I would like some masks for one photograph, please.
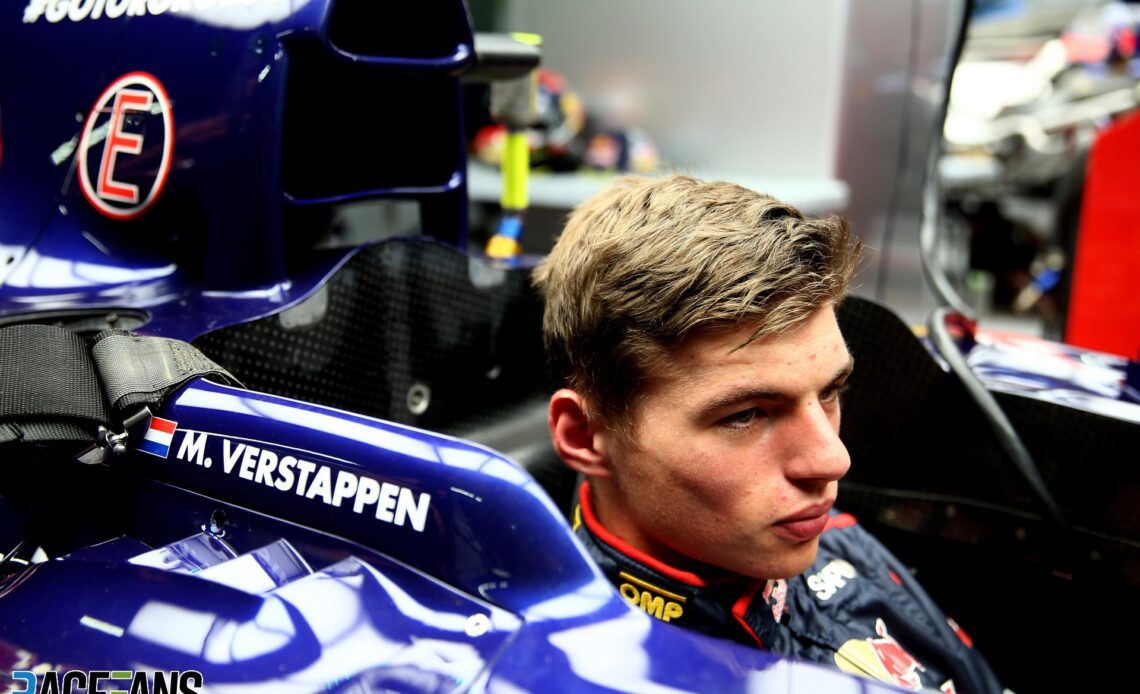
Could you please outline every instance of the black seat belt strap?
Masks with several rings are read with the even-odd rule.
[[[94,440],[98,426],[108,426],[111,422],[111,412],[100,385],[97,373],[82,339],[65,329],[48,325],[25,324],[0,328],[0,444],[18,441],[30,442],[77,442]]]
[[[234,377],[188,343],[163,337],[141,336],[123,331],[107,331],[98,335],[90,348],[79,336],[62,328],[48,325],[28,324],[0,328],[0,449],[21,444],[70,447],[73,452],[86,445],[79,457],[85,462],[101,462],[111,450],[117,453],[135,443],[122,433],[111,433],[144,424],[150,407],[157,407],[174,391],[195,377],[206,376],[228,385],[241,385]]]
[[[167,338],[135,335],[124,331],[106,331],[97,337],[91,353],[107,397],[115,411],[121,414],[140,405],[157,406],[169,394],[194,377],[209,376],[228,385],[240,385],[238,380],[187,342]]]

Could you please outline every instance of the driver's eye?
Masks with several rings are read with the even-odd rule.
[[[732,414],[721,420],[721,425],[731,428],[741,428],[747,426],[764,414],[758,408],[750,408]]]
[[[823,391],[820,396],[820,400],[823,402],[829,402],[838,401],[842,396],[848,387],[848,383],[844,382],[833,386]]]

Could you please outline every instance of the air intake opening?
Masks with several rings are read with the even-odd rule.
[[[341,0],[332,6],[328,24],[328,38],[333,45],[346,52],[367,56],[417,58],[422,59],[451,57],[456,54],[460,46],[470,42],[470,32],[466,10],[459,0],[420,0],[398,2],[369,0]]]
[[[283,130],[283,183],[286,193],[298,200],[314,200],[395,189],[444,187],[463,169],[463,136],[459,121],[459,92],[454,77],[420,72],[395,74],[385,67],[356,64],[330,56],[315,42],[300,42],[290,45],[290,65]]]

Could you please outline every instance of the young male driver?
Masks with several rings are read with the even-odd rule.
[[[566,464],[586,477],[575,519],[575,531],[623,596],[663,621],[912,688],[962,692],[1002,690],[987,665],[893,556],[846,515],[833,513],[839,483],[851,462],[839,435],[841,391],[854,365],[834,316],[861,251],[842,218],[806,219],[792,206],[732,184],[673,177],[662,179],[625,178],[577,208],[534,280],[545,295],[544,335],[549,358],[566,382],[549,401],[549,424],[555,449]]]

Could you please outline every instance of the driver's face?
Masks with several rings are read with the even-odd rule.
[[[787,577],[803,572],[813,562],[828,513],[851,459],[838,436],[840,421],[839,395],[853,365],[829,303],[791,332],[761,339],[737,350],[753,328],[699,333],[687,339],[672,355],[672,369],[652,379],[636,409],[634,443],[626,445],[611,435],[604,435],[614,477],[598,489],[597,511],[604,526],[626,542],[666,562],[684,565],[694,560],[749,576],[767,578]]]

